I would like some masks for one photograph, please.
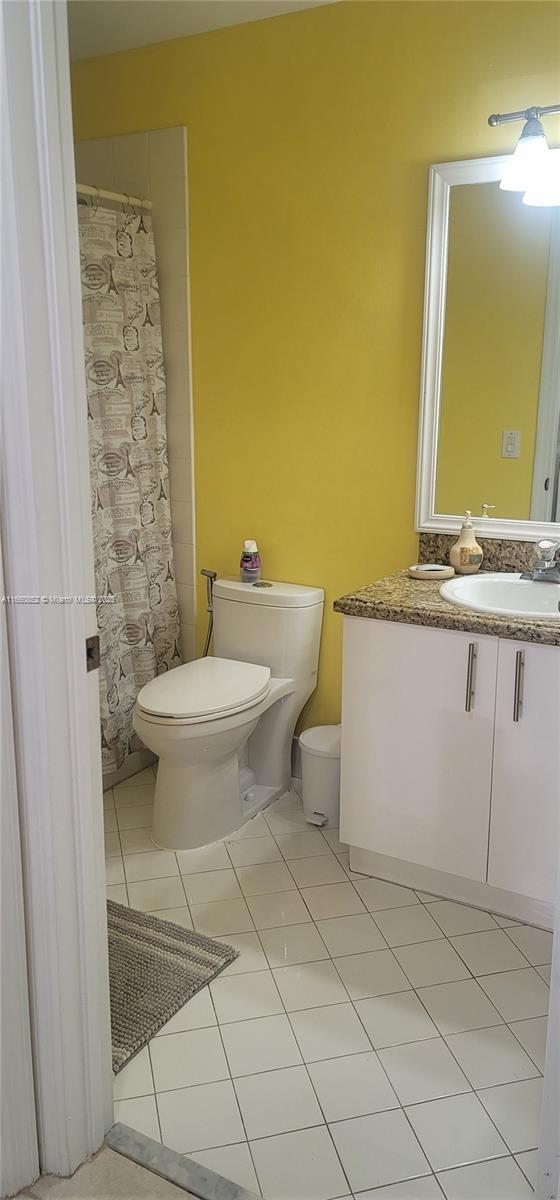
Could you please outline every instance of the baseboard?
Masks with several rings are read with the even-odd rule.
[[[542,928],[554,930],[554,905],[507,891],[482,883],[360,848],[350,845],[350,866],[352,870],[365,875],[373,876],[462,903]]]
[[[113,1150],[185,1191],[188,1195],[204,1200],[258,1200],[255,1194],[217,1174],[208,1168],[194,1162],[187,1157],[171,1150],[150,1138],[121,1123],[117,1123],[106,1133],[105,1144]]]
[[[147,767],[157,762],[157,758],[150,750],[144,749],[134,752],[128,756],[122,767],[117,770],[103,776],[103,791],[106,791],[115,786],[121,783]]]

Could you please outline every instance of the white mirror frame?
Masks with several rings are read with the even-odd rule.
[[[499,181],[509,156],[497,156],[434,165],[430,166],[428,210],[421,381],[416,500],[416,527],[418,531],[456,533],[462,514],[438,514],[435,510],[436,477],[446,296],[450,193],[453,186]],[[543,404],[543,394],[560,394],[560,269],[553,269],[549,274],[539,402],[539,409]],[[560,522],[482,518],[477,523],[478,532],[487,537],[537,542],[540,538],[560,538]],[[550,455],[557,442],[558,417],[554,431],[549,417],[544,446],[541,435],[540,457],[538,443],[535,458],[535,474],[539,467],[544,475],[553,473],[552,459],[545,461],[547,447]],[[560,266],[559,236],[554,239],[550,259]],[[560,232],[560,220],[556,221],[556,230]],[[550,414],[550,403],[546,407]]]

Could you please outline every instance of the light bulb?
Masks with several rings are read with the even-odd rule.
[[[500,189],[508,191],[527,191],[533,183],[537,171],[548,154],[548,146],[542,125],[536,118],[531,118],[526,123],[513,153],[506,164],[500,183]]]
[[[539,164],[534,177],[523,198],[523,203],[530,206],[560,206],[560,149],[550,150]]]

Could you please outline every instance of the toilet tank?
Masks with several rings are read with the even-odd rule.
[[[217,579],[214,585],[214,634],[213,651],[216,656],[268,666],[274,677],[293,678],[306,689],[315,686],[318,666],[320,638],[324,601],[324,589],[295,584],[269,581],[261,581],[257,584],[242,583],[237,580]]]

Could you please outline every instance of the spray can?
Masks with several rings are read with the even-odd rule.
[[[261,576],[261,562],[257,544],[255,540],[249,539],[244,542],[240,563],[240,581],[246,583],[255,583],[259,581]]]

